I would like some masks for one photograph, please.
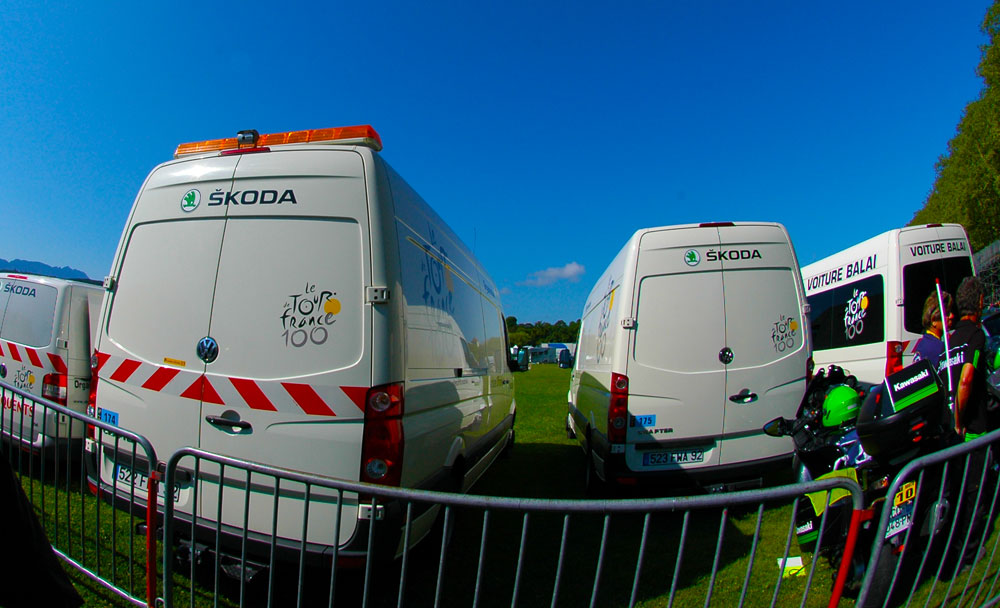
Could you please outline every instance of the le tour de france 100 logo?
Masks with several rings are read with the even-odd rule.
[[[328,289],[318,289],[316,284],[306,282],[305,287],[298,293],[290,294],[282,307],[280,318],[282,331],[281,336],[286,347],[301,348],[307,344],[322,345],[328,340],[332,326],[336,323],[337,317],[341,311],[341,303],[335,291]]]
[[[855,289],[852,296],[846,304],[844,315],[845,335],[848,340],[852,340],[863,332],[864,325],[864,321],[869,303],[866,290],[861,290]]]
[[[776,352],[781,352],[794,347],[797,332],[799,325],[796,319],[792,317],[780,314],[777,321],[773,323],[772,334],[771,338],[773,346]]]

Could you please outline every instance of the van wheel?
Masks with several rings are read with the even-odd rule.
[[[585,470],[585,493],[588,497],[595,498],[605,498],[608,494],[608,484],[598,476],[594,462],[593,453],[592,449],[588,447],[586,458],[587,460]]]
[[[500,456],[506,459],[511,457],[515,443],[515,430],[512,428],[506,444],[501,453]]]

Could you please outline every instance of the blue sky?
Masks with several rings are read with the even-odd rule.
[[[975,73],[987,0],[835,3],[667,0],[647,3],[316,3],[38,3],[6,0],[0,25],[0,180],[4,193],[0,259],[22,258],[79,268],[95,279],[107,274],[128,212],[145,175],[183,142],[225,137],[250,127],[263,133],[371,123],[384,139],[383,155],[476,252],[503,292],[505,312],[522,322],[576,320],[593,283],[632,233],[639,228],[700,221],[775,220],[787,225],[802,265],[909,221],[933,185],[935,161],[944,151],[967,104],[983,86]]]

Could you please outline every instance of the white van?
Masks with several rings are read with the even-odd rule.
[[[43,398],[82,413],[86,411],[91,375],[90,367],[92,323],[100,309],[104,292],[97,283],[18,273],[0,273],[0,381],[38,397]],[[79,443],[83,438],[84,430],[82,423],[71,423],[67,415],[57,416],[55,411],[36,411],[33,404],[25,402],[13,392],[2,394],[4,439],[16,438],[24,448],[36,453],[55,447],[57,438],[61,444]]]
[[[163,460],[183,446],[327,477],[422,489],[467,490],[512,440],[515,403],[499,290],[471,253],[442,220],[378,154],[382,141],[370,125],[266,135],[243,131],[237,138],[180,145],[173,160],[154,168],[137,195],[115,256],[98,333],[94,411],[104,420],[146,436]],[[336,531],[336,499],[317,500],[310,504],[309,546],[327,554],[338,544],[341,556],[353,555],[366,539],[356,496],[345,498],[342,527]],[[216,492],[199,491],[197,505],[190,485],[173,489],[179,513],[215,525]],[[104,448],[99,457],[101,487],[107,493],[116,477],[143,489],[147,480]],[[264,539],[271,529],[272,489],[255,487],[248,526],[251,538]],[[301,492],[292,492],[278,522],[278,543],[301,539]],[[225,486],[222,514],[223,533],[243,533],[243,491]],[[119,481],[119,500],[132,490]]]
[[[935,281],[939,279],[942,289],[954,295],[961,279],[974,274],[971,251],[965,229],[959,224],[931,224],[890,230],[802,268],[807,297],[811,308],[810,318],[815,362],[819,367],[837,363],[863,381],[879,384],[885,377],[911,363],[916,342],[923,333],[922,312],[926,297],[936,292]]]
[[[587,488],[598,489],[608,482],[625,485],[685,475],[702,484],[723,479],[729,485],[759,482],[768,463],[786,459],[793,444],[764,438],[762,426],[776,416],[793,416],[805,391],[810,353],[809,336],[803,329],[806,304],[796,257],[786,230],[781,224],[724,222],[642,229],[636,232],[599,279],[583,310],[579,344],[569,392],[568,433],[578,438],[587,456]]]

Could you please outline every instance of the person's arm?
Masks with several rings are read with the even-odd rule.
[[[965,363],[962,368],[957,392],[956,405],[956,431],[960,436],[964,434],[965,430],[964,410],[970,396],[975,368],[971,363]]]

